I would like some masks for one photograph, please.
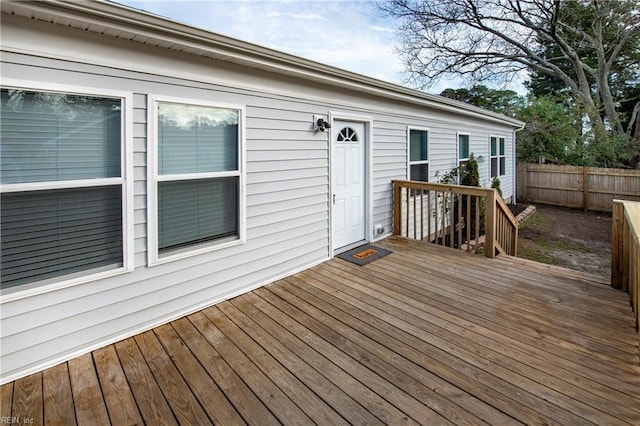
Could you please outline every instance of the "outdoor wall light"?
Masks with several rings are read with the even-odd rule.
[[[330,123],[325,120],[324,117],[318,116],[314,116],[314,124],[313,122],[314,127],[314,131],[318,131],[323,132],[327,129],[331,128],[331,127]]]
[[[484,163],[485,159],[484,156],[481,155],[477,157],[477,162],[480,163]]]

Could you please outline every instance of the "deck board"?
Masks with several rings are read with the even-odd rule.
[[[105,424],[109,423],[109,419],[104,396],[102,393],[93,361],[92,354],[85,354],[68,361],[70,381],[74,402],[75,414],[78,424]]]
[[[0,417],[11,417],[12,409],[12,400],[13,396],[14,382],[10,382],[1,386],[0,387]]]
[[[76,423],[74,406],[69,374],[67,363],[64,363],[43,371],[43,393],[44,417],[47,421],[47,425],[58,425],[63,426],[68,424],[72,424]]]
[[[34,418],[34,424],[244,424],[257,425],[294,424],[435,424],[442,425],[515,424],[640,425],[640,359],[628,295],[610,288],[598,277],[503,256],[492,259],[392,237],[376,243],[394,252],[363,267],[336,259],[138,335],[0,387],[0,407],[3,416]]]
[[[142,419],[118,358],[114,347],[111,345],[95,351],[93,354],[94,361],[110,420],[112,424],[142,424]]]
[[[172,411],[180,424],[189,424],[208,425],[213,424],[198,401],[196,395],[194,394],[195,390],[191,390],[171,358],[165,351],[157,337],[153,331],[148,331],[138,335],[134,338],[140,349]]]
[[[149,424],[177,425],[177,422],[159,386],[133,337],[119,342],[114,345],[117,354],[131,390],[144,421]]]
[[[14,384],[13,393],[12,412],[11,417],[17,417],[21,421],[25,419],[34,424],[42,424],[43,422],[42,373],[38,373],[19,379]]]
[[[261,424],[267,426],[280,424],[275,417],[223,358],[206,340],[196,329],[192,323],[185,317],[173,322],[172,325],[207,372],[224,393],[243,418],[250,424]]]

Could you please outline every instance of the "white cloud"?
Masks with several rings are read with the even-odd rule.
[[[289,16],[295,19],[312,20],[325,20],[327,19],[323,16],[317,14],[311,13],[304,13],[300,14],[290,14]]]
[[[369,29],[376,31],[392,33],[395,31],[391,28],[379,26],[370,26]]]
[[[120,3],[161,15],[191,25],[309,59],[395,83],[400,83],[403,68],[400,58],[394,54],[394,33],[381,17],[374,3],[365,1],[312,1],[294,0],[272,1],[239,1],[235,0],[215,1],[200,1],[118,0]]]

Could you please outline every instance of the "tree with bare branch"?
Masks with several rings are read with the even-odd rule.
[[[636,0],[425,0],[390,0],[380,4],[380,8],[401,21],[398,30],[401,41],[400,51],[405,61],[410,82],[421,88],[428,88],[441,78],[453,75],[467,77],[471,82],[494,81],[508,82],[524,70],[550,76],[565,85],[590,120],[596,140],[606,140],[609,135],[616,136],[625,134],[618,112],[619,100],[611,85],[619,76],[615,71],[625,68],[625,77],[640,82],[640,11]]]

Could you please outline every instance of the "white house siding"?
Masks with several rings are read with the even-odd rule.
[[[381,224],[388,235],[392,225],[391,179],[407,179],[407,125],[430,128],[430,173],[445,172],[456,165],[456,131],[471,133],[471,152],[487,156],[490,133],[506,137],[509,150],[512,128],[426,108],[277,75],[88,32],[2,14],[2,79],[16,79],[133,92],[133,172],[134,204],[135,270],[121,275],[20,298],[3,298],[1,305],[1,379],[3,383],[137,333],[330,258],[330,176],[329,133],[312,132],[312,115],[328,116],[331,111],[372,117],[372,225]],[[150,94],[246,105],[246,184],[247,242],[240,245],[151,267],[147,266],[147,121],[147,98]],[[511,194],[511,182],[503,181],[505,196]],[[488,177],[488,161],[481,165],[481,172]],[[508,152],[507,165],[513,153]]]

